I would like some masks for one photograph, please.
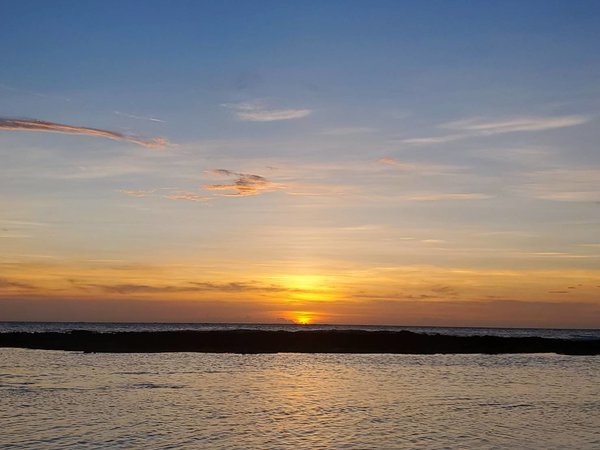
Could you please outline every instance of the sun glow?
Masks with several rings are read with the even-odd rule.
[[[311,312],[301,311],[297,312],[293,312],[293,319],[294,323],[301,325],[308,325],[312,323],[314,319],[314,318]]]
[[[325,277],[316,275],[288,275],[279,277],[277,281],[289,290],[288,300],[323,301],[335,299],[334,290],[331,280]]]

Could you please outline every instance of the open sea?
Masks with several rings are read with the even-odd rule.
[[[93,449],[97,448],[158,449],[460,449],[600,449],[600,357],[545,354],[486,355],[297,354],[292,353],[251,355],[196,353],[103,354],[0,348],[0,449]],[[387,329],[446,334],[482,334],[557,337],[575,339],[599,337],[599,330],[539,330],[391,327],[259,325],[0,323],[0,331],[64,331],[82,329],[106,332],[237,328],[258,329]]]
[[[218,323],[128,323],[54,322],[0,322],[0,333],[5,332],[66,332],[76,330],[88,330],[97,332],[152,331],[171,331],[194,330],[200,331],[219,330],[234,330],[238,329],[276,331],[283,330],[287,331],[312,330],[354,330],[377,331],[400,331],[404,330],[419,333],[453,335],[465,336],[486,335],[512,337],[539,337],[569,339],[600,339],[600,329],[553,329],[531,328],[487,328],[465,327],[434,327],[378,325],[336,325],[318,324],[312,325],[286,324],[260,324]]]

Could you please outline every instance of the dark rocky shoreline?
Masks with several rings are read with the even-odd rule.
[[[51,332],[32,333],[24,332],[0,333],[0,347],[111,353],[194,352],[227,353],[242,353],[246,354],[287,352],[308,353],[382,353],[405,354],[457,354],[478,353],[491,354],[514,353],[553,353],[573,355],[600,355],[600,340],[575,340],[532,337],[462,336],[416,333],[408,331],[371,331],[349,330],[293,331],[219,330],[211,331],[118,332],[112,333],[101,333],[89,331]]]

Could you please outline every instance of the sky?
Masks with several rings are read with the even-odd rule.
[[[70,321],[322,323],[461,326],[600,327],[600,60],[600,3],[593,1],[253,1],[56,1],[2,2],[0,70],[0,320]]]

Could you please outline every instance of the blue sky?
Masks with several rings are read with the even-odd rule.
[[[0,277],[0,297],[17,305],[12,318],[33,318],[24,299],[82,299],[117,294],[109,285],[132,286],[142,305],[161,293],[196,301],[206,321],[240,319],[219,301],[244,301],[244,321],[294,320],[294,311],[313,312],[315,320],[394,323],[492,324],[494,314],[507,313],[507,302],[553,310],[574,304],[573,320],[562,322],[558,313],[542,325],[589,325],[589,308],[598,308],[600,161],[598,149],[600,6],[597,2],[535,1],[519,2],[429,1],[225,2],[55,2],[6,2],[0,36],[5,48],[0,57],[0,243],[5,276]],[[251,283],[287,288],[287,299],[272,298]],[[436,315],[442,301],[460,303],[450,312]],[[189,291],[189,283],[210,283],[210,292]],[[414,300],[425,302],[426,315],[418,316]],[[168,142],[163,148],[147,148],[158,137]],[[111,319],[136,320],[131,312]],[[536,280],[520,291],[521,279]],[[528,324],[539,324],[529,308]],[[358,302],[363,306],[360,315],[351,308]],[[228,283],[247,287],[235,291]]]

